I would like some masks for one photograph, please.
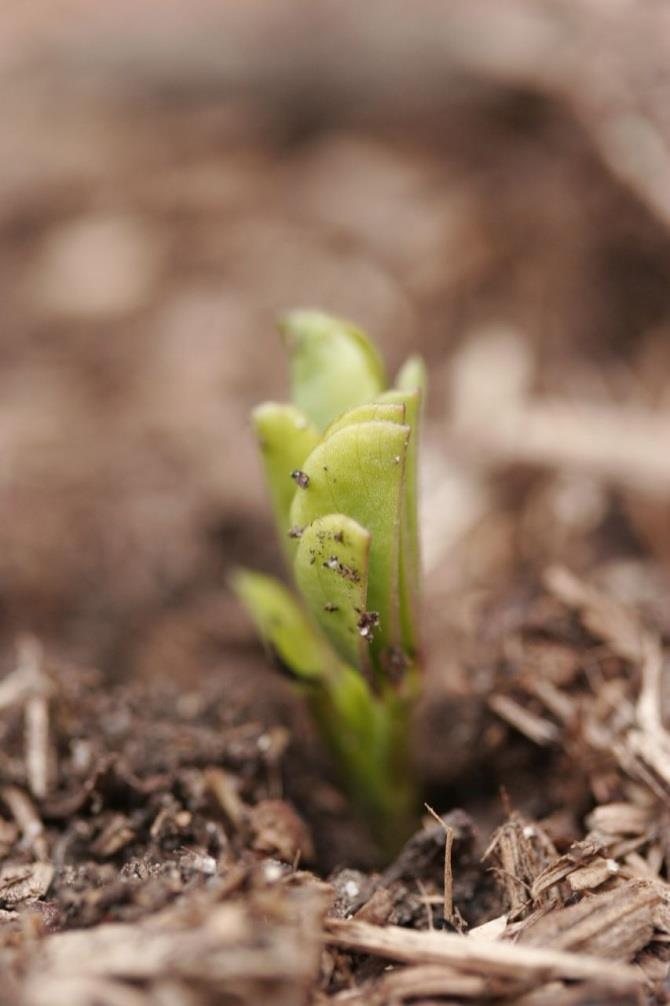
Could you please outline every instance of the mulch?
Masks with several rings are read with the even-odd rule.
[[[3,1003],[112,1004],[307,1003],[627,1003],[667,1001],[670,952],[670,735],[664,726],[666,670],[659,631],[634,606],[625,606],[562,568],[553,567],[530,600],[525,621],[498,640],[496,686],[486,699],[493,719],[507,725],[509,745],[522,735],[554,755],[535,788],[544,790],[548,814],[535,820],[503,794],[496,798],[500,826],[485,834],[475,811],[428,809],[422,826],[392,863],[374,871],[355,864],[328,870],[306,822],[314,812],[303,789],[291,800],[292,741],[287,728],[241,719],[228,699],[225,676],[210,679],[203,695],[168,682],[107,684],[96,672],[50,661],[34,639],[23,639],[14,669],[0,687],[3,745],[0,891]],[[589,811],[580,819],[575,798],[564,802],[571,785]],[[331,813],[347,818],[335,798]]]

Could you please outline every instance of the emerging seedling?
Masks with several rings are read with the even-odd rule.
[[[420,571],[417,514],[417,471],[418,437],[426,374],[421,360],[412,357],[401,369],[394,388],[388,390],[381,358],[366,336],[353,325],[317,311],[295,311],[279,325],[289,354],[293,404],[263,403],[253,413],[274,512],[296,593],[269,577],[248,571],[238,571],[233,584],[274,656],[291,671],[307,695],[322,733],[340,764],[344,784],[381,844],[390,850],[406,837],[415,805],[408,748],[409,714],[418,689],[418,598]]]

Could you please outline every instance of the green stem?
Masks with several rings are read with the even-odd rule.
[[[375,695],[360,674],[347,668],[346,673],[338,675],[312,695],[312,708],[320,729],[336,759],[349,796],[358,813],[366,822],[383,858],[390,858],[396,853],[410,835],[417,818],[417,795],[409,748],[410,722],[416,672],[406,681],[401,693],[388,686],[382,695]]]

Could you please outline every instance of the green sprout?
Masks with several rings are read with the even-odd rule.
[[[417,457],[425,368],[419,357],[407,361],[389,390],[381,358],[366,336],[356,326],[317,311],[292,311],[279,325],[290,359],[292,404],[264,403],[252,413],[276,521],[296,592],[270,577],[243,569],[236,574],[233,585],[272,654],[291,672],[308,699],[321,732],[335,756],[352,801],[381,845],[389,851],[405,839],[414,817],[415,795],[409,752],[410,714],[419,686],[418,596],[420,573],[417,510]]]

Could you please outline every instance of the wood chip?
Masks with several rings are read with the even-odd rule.
[[[306,824],[291,805],[284,800],[260,800],[249,810],[248,823],[252,836],[252,847],[260,852],[277,857],[285,862],[293,863],[297,858],[309,861],[314,858],[314,848],[311,836]]]
[[[354,916],[357,920],[372,923],[376,925],[382,925],[386,923],[392,914],[393,908],[393,898],[388,889],[384,887],[379,887],[372,895],[364,905],[356,912]]]
[[[536,878],[533,883],[531,892],[533,900],[537,900],[541,894],[563,881],[572,873],[586,865],[600,855],[604,845],[599,841],[588,839],[582,842],[574,843],[567,852],[550,863]]]
[[[626,744],[631,753],[646,765],[647,769],[652,772],[663,788],[665,795],[670,795],[670,738],[662,734],[645,732],[641,730],[631,730],[626,736]]]
[[[26,846],[34,851],[37,857],[42,860],[47,858],[48,848],[44,832],[44,827],[29,797],[16,786],[5,786],[0,791],[0,795],[9,808],[22,834]]]
[[[5,863],[0,871],[0,902],[6,907],[12,907],[22,902],[35,900],[44,896],[50,887],[54,874],[54,869],[51,864],[40,862],[31,864]]]
[[[205,777],[208,787],[226,815],[236,828],[242,828],[247,821],[249,809],[239,795],[238,790],[238,784],[237,779],[218,767],[211,767],[205,770]]]
[[[558,743],[561,736],[561,730],[556,724],[530,711],[507,695],[492,695],[488,701],[488,705],[496,714],[540,746],[546,746]]]
[[[655,911],[655,927],[663,933],[670,935],[670,890],[666,884],[662,894],[662,899]]]
[[[536,880],[557,856],[554,846],[539,826],[531,823],[518,814],[513,814],[495,833],[483,859],[494,859],[499,864],[498,879],[504,890],[510,919],[518,918],[536,905],[544,906],[549,902],[544,894],[545,888],[536,888]]]
[[[616,655],[637,664],[642,659],[646,647],[645,633],[637,618],[630,610],[581,580],[564,567],[556,566],[550,568],[545,572],[544,581],[550,592],[568,606],[577,609],[584,625],[595,637],[607,643]]]
[[[630,960],[636,952],[649,943],[654,929],[656,912],[663,900],[658,888],[650,882],[629,881],[608,892],[583,899],[575,905],[554,911],[526,928],[520,936],[521,943],[534,946],[551,947],[561,951],[582,952],[616,961]]]
[[[612,997],[612,989],[605,984],[595,981],[589,983],[585,986],[567,986],[557,982],[553,982],[515,999],[514,1006],[614,1006],[614,1001]],[[616,999],[616,1006],[640,1006],[640,992],[633,990],[617,990]]]
[[[664,657],[660,641],[649,633],[645,637],[643,642],[642,665],[642,686],[639,694],[637,706],[637,722],[643,730],[655,735],[667,735],[663,726],[662,703],[662,675],[664,667]]]
[[[121,814],[114,814],[90,847],[91,852],[96,856],[106,858],[114,855],[135,838],[135,830],[127,817]]]
[[[498,940],[503,936],[506,930],[508,922],[508,916],[504,914],[469,930],[468,934],[468,938],[472,939],[493,940]]]
[[[570,724],[574,721],[578,706],[572,696],[556,687],[551,681],[533,677],[524,680],[524,682],[529,693],[539,699],[552,715],[559,719],[564,724]]]
[[[92,1002],[134,1003],[132,996],[139,983],[151,983],[151,988],[173,982],[181,995],[179,1002],[190,1002],[188,986],[202,990],[204,1001],[272,1002],[274,1006],[291,1006],[305,1001],[318,973],[321,950],[320,933],[321,921],[328,903],[325,885],[306,880],[298,887],[276,889],[248,900],[219,904],[203,897],[184,895],[174,906],[153,914],[145,923],[107,923],[89,929],[56,933],[36,944],[24,966],[26,975],[22,1002],[35,1006],[83,1006]],[[79,989],[104,989],[107,982],[117,998],[88,999]],[[159,996],[143,995],[138,1003],[159,1002]]]
[[[586,824],[591,830],[617,836],[630,835],[646,835],[653,816],[653,808],[649,806],[639,806],[628,803],[620,802],[599,805],[586,817]]]
[[[431,997],[459,997],[459,999],[478,999],[491,993],[491,982],[483,977],[465,974],[453,968],[443,965],[420,965],[395,970],[385,975],[375,990],[375,994],[381,996],[381,1001],[400,1005],[405,1002],[414,1002],[419,999]]]
[[[33,636],[26,636],[19,640],[18,647],[17,661],[15,669],[0,682],[0,710],[23,704],[31,696],[37,694],[48,694],[51,689],[51,684],[42,669],[42,649],[40,643]]]
[[[594,890],[620,872],[619,864],[614,860],[597,856],[587,865],[576,870],[568,875],[567,880],[572,892]]]
[[[34,695],[27,700],[24,711],[25,733],[25,762],[29,788],[36,799],[41,800],[46,797],[50,787],[50,781],[52,776],[49,746],[49,704],[47,698],[43,695]]]
[[[352,920],[329,919],[325,925],[325,943],[350,950],[367,953],[387,959],[415,964],[445,964],[465,973],[541,983],[555,978],[602,981],[611,989],[624,990],[638,987],[644,979],[638,969],[587,955],[533,946],[474,940],[460,934],[414,931],[393,926],[383,928]]]

